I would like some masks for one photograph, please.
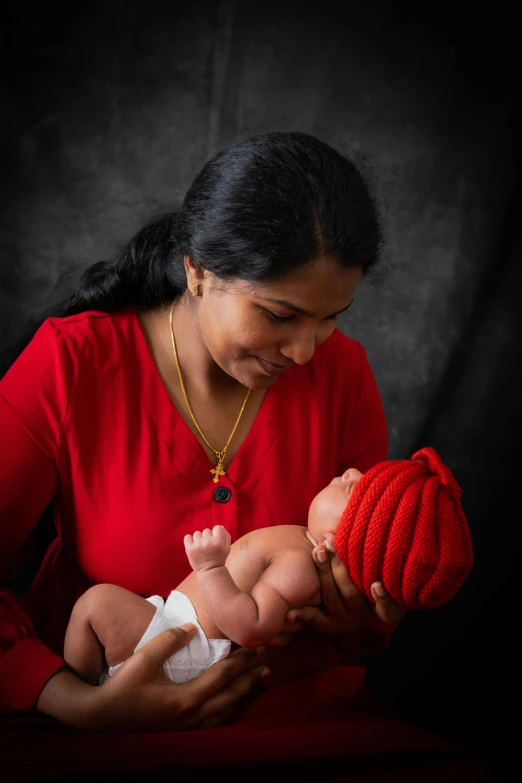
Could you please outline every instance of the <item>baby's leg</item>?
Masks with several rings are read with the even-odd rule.
[[[121,663],[131,656],[135,648],[154,616],[157,608],[140,596],[114,585],[102,584],[90,588],[76,603],[73,609],[65,637],[64,650],[64,658],[74,671],[86,682],[95,685],[106,667]]]

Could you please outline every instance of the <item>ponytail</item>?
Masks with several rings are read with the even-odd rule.
[[[82,276],[78,289],[65,306],[59,316],[69,316],[89,310],[96,310],[104,312],[116,312],[130,307],[143,308],[154,308],[165,304],[179,296],[186,287],[182,258],[182,235],[183,219],[181,213],[168,213],[154,219],[142,228],[113,260],[97,262],[88,268]]]

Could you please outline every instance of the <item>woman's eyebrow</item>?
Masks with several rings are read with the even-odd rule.
[[[288,302],[289,301],[263,297],[263,300],[269,302],[285,307],[297,313],[310,317],[315,317],[314,315],[292,303]],[[350,308],[353,303],[354,299],[353,297],[349,304],[341,310],[327,317],[331,317],[334,315],[338,315],[344,312]]]

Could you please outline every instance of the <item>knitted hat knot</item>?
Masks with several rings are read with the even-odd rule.
[[[462,493],[462,489],[456,481],[450,468],[444,464],[435,450],[430,447],[424,447],[413,454],[412,460],[421,462],[426,472],[433,474],[438,476],[443,486],[445,486],[456,501],[460,500]]]

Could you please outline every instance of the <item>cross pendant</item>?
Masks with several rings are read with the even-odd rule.
[[[211,469],[210,473],[215,474],[212,482],[217,483],[219,480],[220,476],[224,476],[225,475],[225,471],[223,469],[223,464],[221,460],[220,460],[217,465],[215,469]]]

